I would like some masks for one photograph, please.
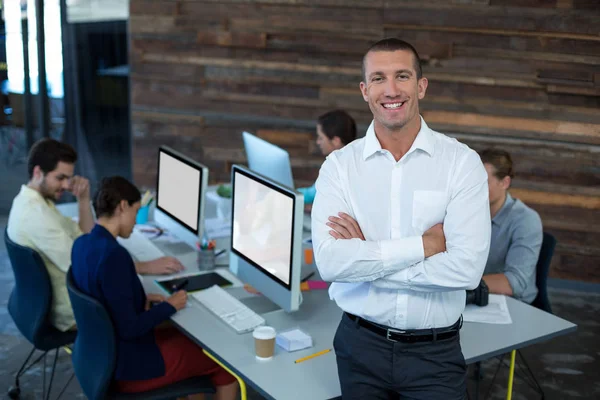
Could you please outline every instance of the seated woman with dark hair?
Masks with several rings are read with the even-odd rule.
[[[208,375],[217,389],[215,399],[231,400],[237,397],[238,384],[232,376],[204,354],[201,348],[173,328],[158,329],[158,325],[186,306],[187,296],[186,291],[178,291],[168,298],[160,295],[146,295],[136,272],[133,260],[125,248],[117,242],[116,237],[128,238],[133,229],[141,197],[139,190],[123,177],[111,177],[103,180],[94,199],[94,207],[98,221],[90,233],[82,236],[75,241],[72,251],[72,269],[75,282],[79,289],[95,298],[105,306],[115,326],[117,346],[117,356],[115,376],[117,390],[121,392],[139,392],[155,389],[190,377]],[[203,399],[203,394],[189,396],[193,399]],[[150,308],[151,303],[160,303]]]
[[[352,117],[346,112],[342,110],[333,110],[322,115],[318,118],[316,127],[317,137],[316,143],[323,155],[327,157],[331,153],[342,148],[349,143],[356,139],[357,133],[356,123]],[[298,189],[304,196],[304,201],[307,205],[313,203],[316,193],[316,189],[313,183],[313,186]]]

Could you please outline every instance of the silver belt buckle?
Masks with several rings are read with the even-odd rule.
[[[387,329],[386,339],[393,342],[399,342],[391,337],[391,334],[397,333],[398,334],[404,334],[407,332],[403,330],[390,329]]]

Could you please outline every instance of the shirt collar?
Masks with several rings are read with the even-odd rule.
[[[22,185],[20,193],[24,196],[31,199],[44,203],[48,203],[47,202],[40,193],[36,190],[31,188],[27,185]]]
[[[421,116],[421,128],[407,154],[419,149],[425,152],[431,156],[434,154],[435,144],[435,138],[432,131],[425,122]],[[381,145],[375,133],[374,126],[374,120],[370,125],[365,136],[365,143],[363,153],[363,160],[365,160],[376,153],[382,151]]]
[[[492,220],[493,224],[500,225],[505,221],[515,201],[509,193],[507,192],[506,196],[506,200],[501,208]]]
[[[107,229],[102,226],[98,224],[96,224],[90,233],[95,236],[98,236],[107,239],[117,240],[116,239]]]

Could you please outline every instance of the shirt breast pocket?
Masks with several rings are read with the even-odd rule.
[[[420,233],[423,233],[433,226],[439,223],[443,223],[446,214],[447,198],[446,193],[441,191],[428,191],[423,190],[414,192],[413,203],[412,227]]]

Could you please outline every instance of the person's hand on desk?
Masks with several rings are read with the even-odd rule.
[[[170,304],[178,311],[184,308],[185,308],[187,301],[187,292],[183,290],[181,290],[176,292],[167,299],[166,301]]]
[[[439,253],[446,251],[446,241],[443,229],[443,224],[437,224],[425,232],[422,237],[424,250],[425,259]]]
[[[166,301],[167,299],[166,297],[160,294],[147,294],[146,298],[146,302],[145,309],[146,311],[150,309],[155,303],[160,303]]]
[[[180,272],[184,270],[184,266],[177,259],[173,257],[162,257],[160,258],[146,262],[140,262],[136,264],[136,268],[138,273],[142,274],[155,275],[163,275],[175,273]]]
[[[336,239],[349,239],[356,238],[360,239],[364,241],[365,239],[360,227],[358,223],[349,215],[345,213],[339,212],[337,217],[333,216],[329,217],[329,221],[326,225],[333,229],[328,233]]]

